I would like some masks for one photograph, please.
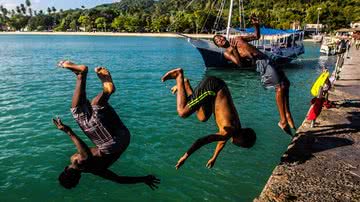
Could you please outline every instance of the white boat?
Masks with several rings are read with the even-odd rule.
[[[323,36],[319,34],[316,35],[311,36],[311,38],[315,41],[313,42],[322,43],[323,39]]]
[[[320,53],[327,55],[335,55],[337,52],[336,41],[334,39],[330,38],[325,38],[322,43],[320,49]]]
[[[250,43],[260,50],[268,55],[271,55],[274,60],[277,64],[285,64],[290,62],[295,59],[300,55],[304,53],[303,38],[304,40],[304,32],[295,30],[281,30],[266,28],[260,28],[261,37],[258,41],[253,41]],[[223,54],[225,50],[224,48],[217,47],[212,40],[197,39],[188,37],[188,41],[199,51],[204,61],[206,67],[234,67],[241,68],[225,59]],[[242,28],[236,29],[230,27],[231,23],[232,10],[233,6],[233,0],[231,0],[230,5],[229,14],[226,32],[226,38],[229,39],[231,38],[230,33],[237,32],[235,36],[249,34],[255,30],[253,28],[245,29]],[[223,0],[221,5],[221,9],[223,9],[223,5],[225,5],[225,0]],[[247,69],[251,67],[241,67]],[[220,15],[223,12],[219,10]],[[241,9],[243,14],[243,8],[239,8]],[[242,0],[241,1],[241,6],[242,4]]]

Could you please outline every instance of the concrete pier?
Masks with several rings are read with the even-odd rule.
[[[277,202],[294,201],[312,201],[316,202],[329,201],[360,201],[360,51],[352,48],[349,54],[350,58],[345,58],[344,64],[339,75],[341,77],[334,84],[333,90],[329,92],[329,100],[336,104],[336,108],[323,109],[320,115],[317,119],[314,128],[310,128],[310,122],[305,121],[297,131],[296,136],[292,141],[284,155],[281,158],[281,162],[274,170],[272,174],[259,197],[253,201],[273,201]]]

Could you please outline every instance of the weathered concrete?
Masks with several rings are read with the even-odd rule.
[[[276,167],[261,194],[255,201],[274,201],[278,202],[287,201],[314,201],[318,202],[327,201],[360,201],[360,52],[353,48],[350,52],[351,59],[345,59],[344,65],[340,73],[340,79],[335,82],[335,89],[330,94],[329,99],[337,104],[337,107],[322,111],[317,120],[314,128],[310,128],[310,123],[305,121],[298,130],[296,136],[281,159],[281,163]]]

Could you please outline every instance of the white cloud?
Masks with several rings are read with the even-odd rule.
[[[16,8],[17,5],[18,7],[18,4],[14,3],[1,3],[0,1],[0,4],[4,6],[4,7],[8,9],[12,9]]]

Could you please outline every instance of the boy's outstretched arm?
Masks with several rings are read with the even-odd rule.
[[[251,21],[254,26],[255,30],[254,34],[249,35],[245,36],[241,36],[241,38],[245,41],[249,42],[251,41],[260,39],[260,31],[259,20],[257,18],[253,17],[251,17]]]
[[[218,142],[213,155],[209,160],[206,166],[208,168],[212,168],[214,165],[218,156],[224,147],[227,141],[220,141]]]
[[[93,172],[92,173],[105,179],[118,183],[123,184],[127,184],[144,183],[150,187],[153,190],[159,187],[156,185],[160,183],[160,179],[159,179],[152,175],[142,176],[138,177],[124,176],[120,176],[108,169],[104,170],[101,170]]]
[[[75,145],[78,151],[78,152],[83,159],[86,159],[91,156],[91,152],[88,146],[74,133],[70,127],[62,123],[61,119],[58,117],[55,119],[53,119],[53,122],[56,127],[60,130],[66,133],[71,139]]]
[[[196,140],[193,144],[188,150],[178,161],[175,167],[178,169],[183,165],[188,157],[197,150],[203,146],[210,143],[217,141],[226,141],[231,137],[217,134],[213,134],[211,135],[205,136]],[[219,153],[221,151],[220,149]]]

